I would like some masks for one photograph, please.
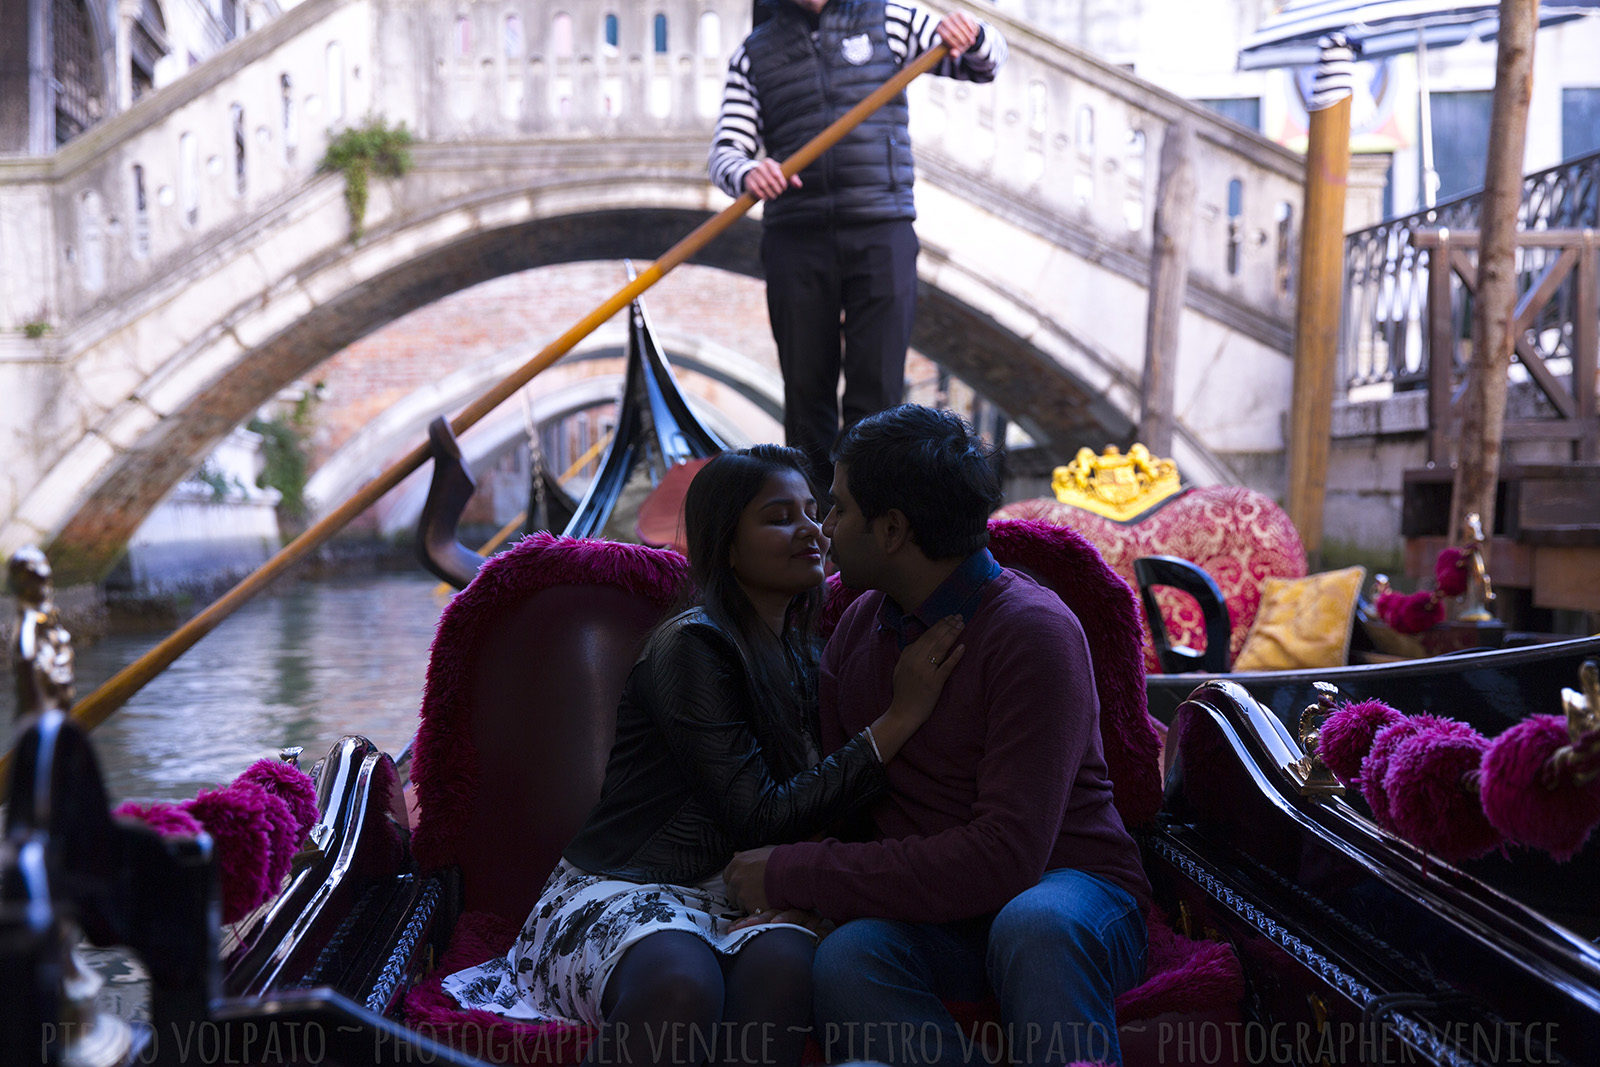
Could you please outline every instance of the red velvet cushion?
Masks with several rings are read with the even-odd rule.
[[[1297,578],[1307,574],[1306,555],[1299,535],[1286,513],[1273,500],[1253,490],[1232,485],[1190,488],[1131,524],[1119,523],[1047,497],[1010,503],[996,512],[995,518],[1038,519],[1074,528],[1096,546],[1112,569],[1134,586],[1133,560],[1143,555],[1173,555],[1196,564],[1210,573],[1223,593],[1230,616],[1230,663],[1240,650],[1261,602],[1261,583],[1268,577]],[[1171,643],[1199,649],[1204,647],[1204,626],[1197,603],[1190,596],[1168,588],[1157,588],[1156,596]],[[1145,626],[1145,665],[1151,673],[1160,670]]]

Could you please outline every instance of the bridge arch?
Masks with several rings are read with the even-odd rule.
[[[108,332],[100,359],[111,359],[139,328],[185,320],[172,336],[170,356],[59,460],[19,509],[23,522],[55,536],[51,551],[68,578],[93,579],[104,573],[148,512],[232,428],[277,391],[366,333],[445,295],[501,275],[550,264],[589,259],[652,260],[713,213],[720,203],[698,176],[640,181],[636,174],[616,174],[611,180],[561,181],[541,187],[509,186],[469,197],[440,196],[441,175],[424,167],[420,175],[396,183],[359,244],[327,240],[342,207],[336,181],[325,178],[306,186],[302,205],[286,208],[266,245],[240,245],[218,269],[261,280],[229,308],[204,307],[204,297],[175,295],[153,322]],[[1019,418],[1042,445],[1122,439],[1131,425],[1126,382],[1119,393],[1107,359],[996,287],[963,274],[955,257],[931,250],[924,264],[924,309],[914,345]],[[693,262],[758,277],[759,222],[746,217],[694,257]],[[264,263],[282,248],[319,249],[300,264]]]

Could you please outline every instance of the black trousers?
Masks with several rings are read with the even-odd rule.
[[[762,243],[769,315],[785,386],[785,427],[787,443],[806,452],[820,494],[825,494],[833,476],[829,453],[838,434],[864,417],[902,402],[905,358],[914,319],[919,245],[910,219],[842,225],[765,227]],[[842,398],[838,387],[841,366],[845,377]]]

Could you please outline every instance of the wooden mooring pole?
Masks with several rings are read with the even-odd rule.
[[[1331,427],[1331,412],[1343,283],[1345,205],[1350,159],[1350,124],[1353,53],[1341,34],[1322,38],[1322,56],[1313,87],[1297,285],[1292,398],[1287,432],[1289,473],[1288,512],[1300,534],[1308,556],[1316,560],[1321,550]]]
[[[1527,120],[1532,88],[1534,36],[1538,23],[1538,0],[1501,0],[1495,84],[1487,149],[1485,184],[1481,200],[1477,290],[1473,311],[1473,341],[1463,397],[1458,456],[1453,486],[1449,538],[1452,544],[1461,542],[1468,514],[1480,514],[1492,541],[1510,362],[1516,339],[1514,331],[1518,295],[1515,256]]]
[[[1194,173],[1194,131],[1191,121],[1182,118],[1167,127],[1160,154],[1157,200],[1152,222],[1152,244],[1147,313],[1146,346],[1138,439],[1157,455],[1171,456],[1175,425],[1174,401],[1181,318],[1186,295],[1188,254],[1193,224],[1196,183]]]

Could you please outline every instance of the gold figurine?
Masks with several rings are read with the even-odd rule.
[[[17,712],[19,716],[53,710],[67,710],[73,702],[75,694],[74,657],[70,634],[61,624],[53,599],[52,570],[43,552],[34,546],[25,546],[11,556],[8,571],[9,586],[19,602],[15,654]]]

